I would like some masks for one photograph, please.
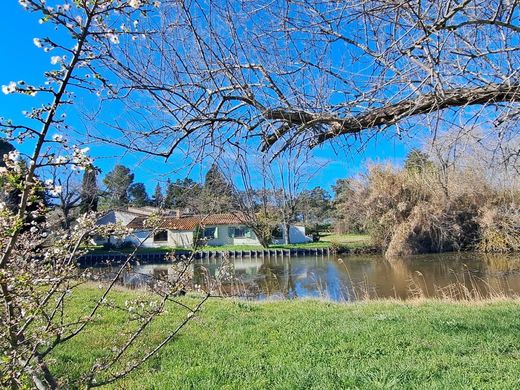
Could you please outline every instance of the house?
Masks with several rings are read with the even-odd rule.
[[[117,215],[120,219],[115,222],[122,222],[126,226],[133,229],[134,233],[123,240],[136,245],[141,244],[145,247],[160,247],[164,246],[175,247],[192,247],[195,231],[204,225],[204,230],[199,234],[207,240],[207,245],[213,246],[234,245],[261,245],[252,229],[246,226],[236,214],[213,214],[205,216],[197,215],[185,215],[179,212],[172,213],[168,215],[161,215],[156,230],[152,233],[152,229],[146,225],[149,215],[126,211]],[[289,231],[290,243],[302,243],[312,241],[305,234],[305,228],[301,226],[295,226],[291,225]],[[284,243],[283,229],[278,229],[282,235],[273,239],[274,244]],[[111,218],[107,218],[97,221],[101,223]],[[133,217],[129,222],[128,220],[131,213]]]

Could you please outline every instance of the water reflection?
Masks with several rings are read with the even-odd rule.
[[[370,298],[379,298],[442,297],[457,298],[488,297],[494,295],[520,295],[520,256],[466,254],[441,254],[417,256],[389,261],[377,256],[343,257],[300,257],[238,258],[231,261],[233,278],[221,279],[222,259],[206,259],[196,260],[192,267],[194,284],[209,286],[217,293],[224,295],[237,295],[254,299],[277,298],[322,297],[338,301],[351,301]],[[120,282],[129,287],[142,287],[154,282],[156,278],[167,280],[171,274],[171,267],[166,264],[151,264],[136,267],[123,273]],[[114,270],[103,268],[96,272],[109,277]]]

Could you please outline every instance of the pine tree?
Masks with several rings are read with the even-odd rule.
[[[199,208],[202,213],[222,213],[232,211],[235,203],[234,200],[234,191],[233,187],[226,179],[218,168],[217,164],[214,163],[206,174],[204,186],[200,197]]]
[[[128,190],[134,179],[134,175],[127,167],[120,165],[116,165],[113,170],[106,175],[103,181],[107,188],[109,206],[113,208],[122,207],[126,206],[128,203]]]
[[[153,200],[153,205],[156,207],[163,207],[164,205],[164,198],[162,192],[162,188],[159,182],[157,184],[154,191]]]
[[[3,158],[4,155],[9,153],[10,152],[15,150],[14,146],[0,137],[0,167],[6,166],[5,165]]]
[[[150,202],[146,189],[143,183],[135,183],[130,186],[128,191],[130,198],[130,203],[134,206],[138,207],[142,207],[147,206]]]
[[[80,211],[81,213],[96,212],[98,208],[98,200],[99,196],[96,177],[98,172],[96,168],[92,167],[86,169],[83,176],[81,192]]]

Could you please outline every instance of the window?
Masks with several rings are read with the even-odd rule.
[[[274,228],[272,232],[272,238],[275,239],[283,239],[283,231],[280,226],[278,226]]]
[[[216,236],[216,232],[217,228],[215,227],[211,227],[209,228],[205,228],[203,233],[203,237],[207,239],[214,239]]]
[[[159,231],[154,234],[154,242],[167,242],[168,240],[168,232],[165,230],[161,231]]]
[[[246,227],[233,227],[231,228],[230,229],[230,236],[236,238],[251,238],[252,236],[252,232],[250,228]]]

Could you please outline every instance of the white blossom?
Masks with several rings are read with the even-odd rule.
[[[159,7],[161,6],[161,2],[159,1],[154,1],[153,4],[153,6],[158,8]]]
[[[28,3],[26,0],[19,0],[19,3],[22,7],[27,8],[29,4]]]
[[[33,38],[33,42],[36,47],[41,48],[42,48],[42,44],[41,39],[37,38]]]
[[[78,170],[83,170],[89,166],[92,165],[93,161],[90,157],[86,156],[89,150],[88,146],[87,148],[83,148],[81,149],[75,145],[73,147],[73,155],[72,162],[74,163],[71,168],[71,169],[75,171]]]
[[[63,10],[65,11],[69,11],[71,6],[69,5],[71,4],[64,4],[63,6]]]
[[[108,34],[108,36],[111,42],[115,44],[119,44],[119,37],[115,34]]]
[[[62,61],[62,57],[58,56],[52,56],[51,59],[51,64],[54,65]]]
[[[63,140],[63,135],[59,134],[55,134],[52,136],[52,140],[56,142],[62,142]]]
[[[16,162],[18,161],[20,157],[20,153],[19,152],[15,150],[16,151],[10,151],[8,154],[8,159],[14,162]]]
[[[62,156],[59,156],[54,159],[54,160],[56,164],[63,164],[67,162],[68,161],[66,157]]]
[[[137,9],[142,6],[142,0],[129,0],[128,3],[131,7]]]
[[[7,95],[7,94],[12,93],[16,91],[16,83],[13,81],[12,81],[7,85],[2,85],[2,92]]]
[[[53,196],[58,196],[62,191],[62,186],[58,185],[55,186],[49,190],[50,194]]]

